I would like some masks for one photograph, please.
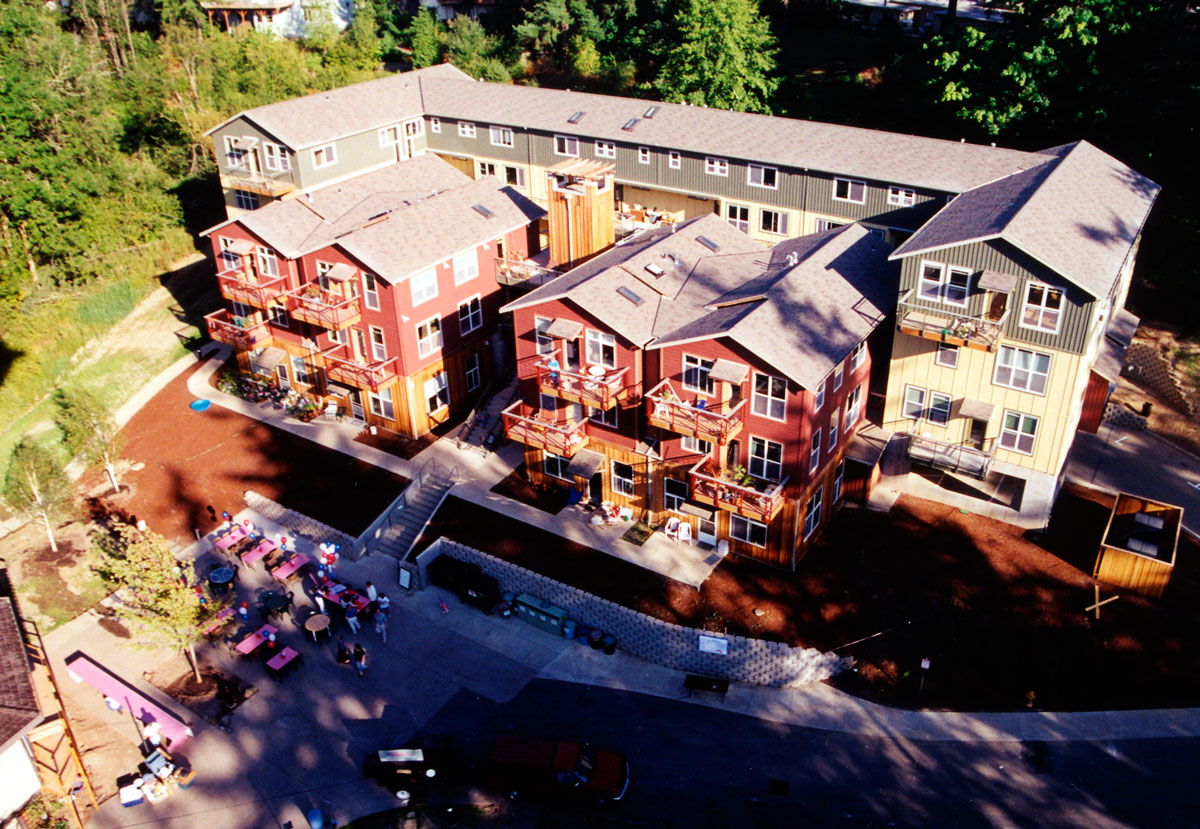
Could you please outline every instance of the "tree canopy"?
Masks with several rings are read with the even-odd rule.
[[[12,453],[7,471],[4,490],[4,498],[9,507],[19,514],[43,522],[52,551],[57,552],[57,545],[53,531],[55,520],[68,510],[73,500],[73,489],[60,461],[53,453],[26,437],[16,445]]]
[[[123,439],[112,415],[94,395],[81,388],[65,388],[58,391],[55,402],[58,408],[57,422],[64,436],[64,444],[69,451],[90,466],[100,466],[104,468],[115,493],[120,490],[116,477],[116,464],[123,446]]]

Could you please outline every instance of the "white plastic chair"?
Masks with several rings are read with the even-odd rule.
[[[664,531],[667,537],[678,543],[680,520],[676,517],[671,517],[668,520]]]
[[[679,527],[678,536],[679,540],[686,543],[691,547],[692,541],[692,529],[690,523],[685,522],[681,522]]]

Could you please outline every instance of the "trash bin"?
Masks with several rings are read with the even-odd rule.
[[[529,594],[523,593],[514,598],[514,608],[518,617],[536,627],[554,635],[562,635],[562,624],[566,617],[564,610]]]
[[[589,635],[589,644],[593,650],[601,650],[604,635],[600,630],[592,630]]]
[[[590,630],[586,625],[579,624],[576,633],[576,639],[582,644],[587,644],[589,640]]]
[[[563,623],[562,630],[564,638],[569,640],[575,638],[576,622],[570,619],[566,619]]]
[[[603,638],[603,650],[606,655],[614,655],[616,648],[616,639],[611,635],[605,635]]]

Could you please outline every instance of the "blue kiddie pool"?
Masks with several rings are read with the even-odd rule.
[[[189,405],[192,410],[198,412],[206,411],[211,406],[211,401],[207,399],[199,399],[192,401]]]

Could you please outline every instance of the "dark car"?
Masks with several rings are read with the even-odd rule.
[[[628,762],[624,756],[616,753],[597,750],[587,744],[513,735],[503,735],[496,738],[486,761],[484,781],[488,787],[506,792],[512,797],[525,794],[573,797],[600,800],[620,800],[625,793],[629,780]]]

